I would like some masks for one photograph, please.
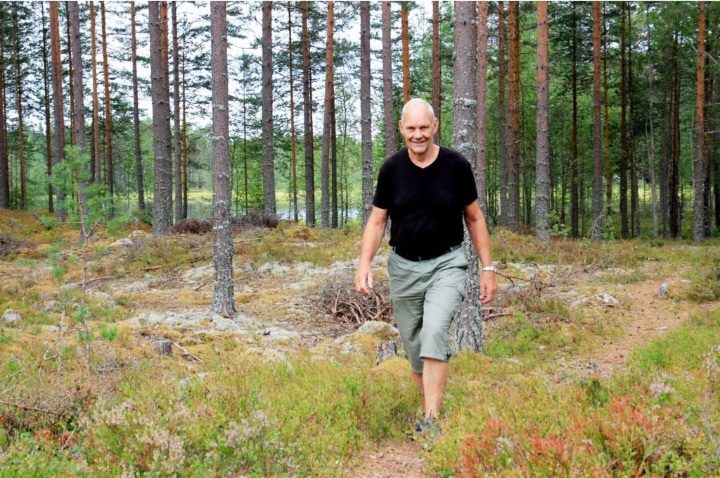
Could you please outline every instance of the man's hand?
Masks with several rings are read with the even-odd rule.
[[[483,271],[481,275],[480,286],[480,297],[482,304],[487,304],[491,302],[495,297],[496,289],[496,274],[491,271]]]
[[[355,285],[356,291],[365,296],[369,296],[373,287],[373,277],[370,265],[368,264],[360,264],[356,272],[355,277]]]

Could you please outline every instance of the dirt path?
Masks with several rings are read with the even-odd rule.
[[[408,441],[397,443],[388,443],[377,448],[366,451],[359,457],[357,466],[345,472],[342,476],[350,478],[422,478],[427,476],[423,470],[422,448],[416,443]]]
[[[671,283],[671,289],[681,283],[680,277],[676,276],[669,280],[657,281],[645,281],[625,287],[618,295],[626,306],[620,309],[621,318],[618,322],[622,330],[616,338],[609,339],[600,346],[578,356],[576,362],[587,363],[598,373],[603,376],[609,376],[615,371],[625,366],[626,361],[635,349],[677,328],[697,312],[710,310],[720,307],[720,301],[702,304],[695,304],[685,301],[677,302],[671,298],[662,298],[658,296],[658,289],[663,282]]]

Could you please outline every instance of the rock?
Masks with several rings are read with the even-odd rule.
[[[384,340],[400,340],[399,332],[397,328],[385,322],[379,321],[366,321],[354,334],[363,335],[371,335]]]
[[[618,299],[611,295],[605,292],[602,293],[594,296],[593,295],[593,299],[602,303],[605,305],[612,306],[618,305],[619,303]]]
[[[163,339],[153,341],[152,345],[154,350],[160,355],[171,356],[172,354],[172,347],[173,343],[171,340]]]
[[[22,319],[22,315],[17,311],[8,309],[3,312],[2,318],[2,322],[9,324],[13,324],[18,322]]]
[[[192,282],[202,280],[213,277],[214,273],[214,268],[213,264],[208,264],[206,265],[192,268],[185,271],[182,276],[183,280]]]
[[[271,262],[261,265],[258,269],[258,273],[264,273],[268,272],[274,275],[281,275],[286,273],[289,271],[289,267],[281,264],[277,262]]]
[[[376,359],[376,365],[378,365],[384,361],[390,358],[394,357],[398,355],[397,347],[397,343],[394,341],[385,341],[378,343]]]
[[[576,308],[588,302],[590,298],[584,297],[580,297],[576,299],[575,299],[568,303],[568,308],[572,309]]]
[[[104,305],[114,305],[115,301],[112,295],[108,293],[102,291],[94,290],[90,290],[86,292],[95,299],[96,299]]]
[[[148,234],[144,231],[140,230],[135,230],[131,232],[130,233],[128,237],[132,240],[141,240],[147,238]]]
[[[669,291],[669,283],[665,282],[659,286],[657,293],[658,297],[663,298],[664,298],[668,297]]]
[[[134,244],[132,240],[128,238],[123,238],[114,242],[107,247],[112,248],[132,247]]]

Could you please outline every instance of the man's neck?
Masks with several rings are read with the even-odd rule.
[[[439,151],[440,147],[433,143],[425,152],[424,154],[418,154],[413,152],[412,150],[408,149],[409,156],[412,162],[421,167],[426,167],[433,163],[437,158]]]

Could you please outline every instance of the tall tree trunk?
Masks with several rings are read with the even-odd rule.
[[[181,133],[182,167],[182,180],[183,184],[182,199],[183,206],[182,209],[182,218],[186,219],[188,216],[188,168],[189,170],[187,139],[187,108],[186,85],[186,53],[186,41],[187,29],[184,29],[183,33],[181,70],[182,96],[182,129]]]
[[[23,97],[22,80],[22,75],[20,61],[20,39],[17,12],[17,5],[13,5],[13,34],[14,46],[13,59],[15,79],[16,105],[18,118],[17,135],[17,159],[20,169],[20,209],[27,210],[26,168],[24,149],[24,123],[22,101]]]
[[[487,106],[486,102],[487,94],[487,69],[488,63],[487,56],[488,34],[487,22],[488,12],[488,1],[478,1],[477,6],[478,15],[477,32],[477,139],[477,150],[475,176],[478,193],[480,207],[486,218],[488,213],[487,200]]]
[[[336,108],[335,103],[334,84],[333,86],[333,92],[331,100],[331,147],[330,166],[331,186],[330,184],[331,202],[330,206],[331,212],[331,228],[338,228],[338,205],[337,160],[337,148],[336,125]]]
[[[103,64],[104,88],[105,102],[104,100],[106,154],[106,159],[105,163],[106,169],[106,178],[111,204],[111,212],[113,208],[112,204],[114,191],[112,148],[112,125],[111,104],[110,89],[109,68],[107,48],[105,1],[101,1],[101,20],[103,52]]]
[[[334,41],[333,37],[334,27],[334,3],[332,0],[327,2],[327,18],[325,88],[322,156],[321,171],[321,228],[328,228],[330,225],[330,161],[331,135],[333,115],[334,77],[333,67],[334,53]]]
[[[175,221],[178,222],[183,218],[183,192],[182,169],[181,119],[180,102],[180,71],[177,10],[178,2],[172,2],[172,8],[171,19],[173,30],[172,40],[173,42],[173,121],[174,129],[173,133],[175,176],[174,174],[175,194]]]
[[[292,28],[291,3],[287,2],[288,20],[288,58],[289,78],[290,100],[290,131],[291,153],[292,206],[294,222],[298,222],[299,218],[298,202],[297,181],[297,158],[296,143],[295,120],[294,83],[293,43],[292,42]]]
[[[315,226],[315,198],[314,175],[314,148],[312,115],[313,111],[312,98],[312,91],[311,70],[308,25],[308,1],[301,1],[302,23],[302,45],[303,67],[303,100],[304,122],[304,150],[306,197],[305,201],[306,205],[306,224],[309,226]]]
[[[432,3],[432,64],[431,68],[432,86],[432,97],[431,101],[438,124],[438,128],[433,140],[438,146],[441,142],[441,76],[440,53],[440,41],[439,26],[440,22],[439,7],[439,1],[435,0]],[[394,129],[395,125],[393,125],[393,138],[394,136]]]
[[[131,23],[131,45],[132,67],[133,105],[134,154],[135,156],[135,168],[139,210],[144,213],[145,212],[144,185],[142,158],[141,152],[140,137],[139,104],[137,62],[137,45],[135,15],[135,3],[130,1]]]
[[[519,63],[520,38],[519,25],[519,2],[509,2],[509,70],[510,84],[509,93],[510,115],[510,129],[508,153],[508,176],[507,180],[508,194],[507,225],[510,230],[517,232],[519,228],[520,200],[520,143],[521,139],[520,130],[520,79],[519,74],[520,70]]]
[[[362,207],[363,227],[365,226],[370,215],[372,207],[373,191],[373,160],[372,155],[371,100],[370,90],[371,84],[370,61],[370,5],[368,1],[360,1],[361,32],[360,45],[361,50],[360,67],[361,138],[362,160]]]
[[[402,51],[402,62],[403,84],[403,104],[407,103],[410,99],[411,95],[410,74],[410,65],[409,42],[408,3],[405,1],[401,1],[401,29]]]
[[[627,9],[627,5],[623,1],[622,6],[621,25],[620,64],[621,68],[620,83],[621,105],[621,134],[620,190],[620,199],[621,231],[621,237],[626,238],[630,237],[630,230],[628,221],[627,192],[627,180],[628,158],[629,154],[627,142],[628,138],[626,117],[627,89],[626,57],[625,56],[627,45],[626,37]]]
[[[647,149],[648,159],[648,167],[651,185],[652,215],[652,225],[653,237],[657,238],[659,236],[658,219],[657,183],[656,176],[656,168],[654,138],[653,116],[654,108],[653,85],[653,68],[650,37],[650,23],[648,20],[650,3],[646,3],[646,12],[645,16],[646,20],[646,38],[648,46],[647,57],[649,58],[647,72],[648,110],[646,122]]]
[[[612,214],[612,195],[613,181],[611,157],[610,140],[609,108],[608,103],[608,88],[607,43],[606,39],[607,35],[607,30],[605,21],[603,20],[602,42],[603,50],[603,96],[604,118],[604,142],[603,146],[604,158],[604,163],[606,207],[608,217]]]
[[[705,83],[705,28],[706,18],[705,3],[701,0],[698,4],[699,13],[698,18],[697,76],[696,111],[696,154],[693,160],[694,191],[693,208],[693,238],[696,242],[705,239],[705,205],[706,167],[704,155],[704,121]]]
[[[263,169],[263,205],[264,213],[272,215],[276,213],[274,166],[273,121],[273,95],[272,72],[272,1],[262,1],[262,147]]]
[[[5,97],[5,47],[3,37],[0,35],[0,208],[9,208],[10,204],[9,173],[9,161],[7,147],[6,102]],[[5,20],[4,9],[0,10],[0,24],[4,24]]]
[[[453,144],[456,150],[466,158],[476,158],[476,134],[477,96],[476,77],[477,52],[476,11],[474,2],[460,2],[455,4],[454,43],[454,85]],[[465,251],[469,263],[465,288],[466,298],[460,306],[451,326],[451,335],[458,350],[482,351],[484,341],[479,297],[478,270],[478,256],[466,231],[464,242]],[[474,174],[475,166],[474,161],[470,161]]]
[[[50,80],[49,76],[47,39],[48,33],[48,28],[45,16],[45,11],[44,4],[41,5],[42,23],[42,44],[43,76],[44,102],[46,150],[46,169],[48,184],[48,211],[53,214],[54,210],[53,191],[51,180],[52,174],[52,138],[50,108]]]
[[[630,217],[631,237],[636,237],[639,232],[639,216],[638,212],[639,198],[637,171],[636,145],[635,136],[635,113],[634,109],[635,101],[635,96],[633,84],[632,53],[633,38],[631,37],[632,33],[632,13],[629,9],[631,5],[629,1],[625,7],[628,9],[627,16],[628,53],[627,76],[628,85],[629,107],[630,137],[628,138],[629,144],[630,189]]]
[[[669,224],[671,237],[676,238],[681,235],[681,229],[682,221],[681,216],[682,210],[680,202],[679,192],[681,185],[679,179],[680,145],[680,124],[679,120],[680,112],[680,69],[678,52],[679,46],[679,34],[676,30],[674,40],[672,52],[673,62],[672,105],[671,128],[671,139],[672,143],[671,150],[671,159],[669,175]]]
[[[71,142],[72,146],[77,144],[75,121],[75,116],[72,112],[75,104],[75,97],[74,93],[75,89],[74,74],[74,63],[72,57],[73,54],[71,46],[72,43],[71,38],[70,12],[69,1],[65,1],[65,6],[66,16],[68,19],[66,26],[67,48],[68,74],[69,80],[68,80],[70,104]]]
[[[594,0],[592,4],[593,28],[593,54],[594,80],[593,84],[594,102],[594,165],[593,188],[593,222],[591,232],[592,239],[596,241],[601,239],[603,228],[603,183],[602,185],[603,173],[602,140],[601,114],[602,104],[601,81],[601,30],[602,22],[600,1]]]
[[[385,152],[386,158],[396,152],[395,135],[396,127],[393,103],[392,78],[392,52],[391,7],[392,3],[385,0],[382,4],[382,41],[383,63],[383,93]],[[433,89],[435,84],[435,58],[433,55]]]
[[[507,214],[508,204],[508,188],[507,181],[509,156],[508,158],[508,138],[511,132],[507,119],[506,98],[505,88],[507,79],[505,56],[505,25],[504,0],[499,0],[497,4],[498,8],[498,97],[497,101],[498,115],[498,149],[497,157],[499,173],[499,196],[500,224],[506,227],[508,226]]]
[[[214,288],[212,311],[225,317],[233,316],[236,312],[234,297],[233,274],[233,241],[230,220],[230,207],[231,195],[230,188],[229,139],[229,113],[227,51],[228,38],[226,15],[226,3],[220,1],[210,2],[211,13],[212,122],[213,126],[212,150],[213,158],[213,240]]]
[[[151,65],[151,86],[153,110],[153,145],[155,160],[155,177],[153,207],[153,233],[157,235],[169,234],[172,224],[172,184],[170,119],[168,58],[167,41],[167,2],[148,1]]]
[[[82,62],[82,43],[80,29],[79,6],[77,2],[68,2],[68,22],[70,26],[71,33],[70,38],[70,48],[72,52],[72,58],[74,74],[73,78],[74,100],[72,107],[72,114],[74,118],[73,124],[75,136],[75,142],[81,158],[87,158],[85,128],[84,105],[83,73]],[[77,193],[80,210],[86,214],[85,181],[83,180],[78,182],[78,189]]]
[[[96,45],[95,16],[94,5],[94,1],[90,1],[89,5],[90,9],[90,24],[91,46],[92,93],[93,100],[92,123],[92,154],[93,176],[93,181],[99,183],[101,180],[101,172],[102,170],[100,158],[99,107],[99,103],[97,85],[98,81],[97,76]]]
[[[60,35],[58,2],[50,2],[50,32],[51,54],[52,78],[53,108],[54,123],[53,140],[53,164],[58,165],[63,161],[64,155],[65,131],[64,124],[62,70]],[[59,219],[64,222],[66,218],[64,204],[65,198],[65,192],[62,186],[58,184],[57,193],[57,207]]]
[[[544,241],[549,239],[550,225],[550,177],[551,173],[549,159],[549,130],[548,119],[549,95],[548,88],[549,84],[548,73],[548,6],[547,1],[538,1],[537,6],[537,79],[536,146],[536,234],[539,239]]]
[[[575,238],[579,237],[579,198],[578,169],[577,132],[577,20],[576,3],[572,3],[572,10],[573,35],[572,42],[572,71],[571,75],[572,101],[572,130],[570,160],[570,172],[571,176],[570,187],[571,202],[570,206],[571,224],[571,235]]]

